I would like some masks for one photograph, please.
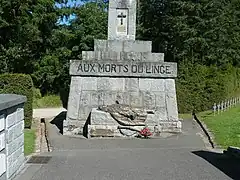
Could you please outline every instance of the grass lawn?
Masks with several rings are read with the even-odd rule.
[[[27,155],[28,155],[34,152],[35,148],[35,141],[36,137],[35,130],[34,128],[32,129],[25,129],[24,132],[24,154]]]
[[[227,111],[220,114],[216,114],[215,117],[212,112],[209,111],[200,113],[198,115],[199,119],[205,123],[210,131],[212,132],[215,138],[215,142],[223,148],[227,148],[229,146],[236,146],[240,147],[240,105],[236,107],[232,108]]]
[[[35,98],[33,101],[33,108],[43,108],[58,107],[62,107],[62,103],[60,97],[56,95],[49,95],[42,97],[38,99]]]

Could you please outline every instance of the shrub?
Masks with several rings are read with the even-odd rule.
[[[41,90],[34,87],[33,90],[33,99],[40,99],[42,96],[40,91]]]
[[[193,64],[190,63],[186,64],[179,64],[179,74],[178,78],[176,82],[177,92],[177,96],[179,112],[182,113],[190,112],[194,109],[197,111],[203,111],[208,110],[212,107],[214,103],[218,103],[226,99],[231,97],[235,97],[238,92],[239,94],[240,85],[239,87],[240,79],[240,70],[237,68],[231,66],[227,66],[223,68],[221,68],[214,66],[208,66],[197,64]]]
[[[16,94],[23,95],[27,97],[27,101],[24,106],[25,122],[25,128],[31,128],[32,120],[32,115],[33,111],[32,107],[33,99],[33,83],[31,78],[30,75],[18,74],[3,74],[1,75],[0,76],[0,93],[2,94],[4,93],[9,94]]]

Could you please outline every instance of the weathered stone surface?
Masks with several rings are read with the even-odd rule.
[[[159,107],[167,109],[166,108],[166,97],[165,92],[154,92],[155,96],[156,107],[158,108]]]
[[[140,79],[138,78],[125,78],[125,86],[124,91],[126,92],[130,91],[134,92],[138,92],[139,90],[139,83]]]
[[[5,132],[1,132],[3,133],[0,133],[0,151],[4,149],[5,147],[5,142],[6,144],[5,139]]]
[[[78,77],[74,76],[72,78],[71,76],[70,93],[69,91],[68,105],[67,118],[70,119],[77,119],[78,115],[78,113],[80,102],[80,96],[82,89],[81,90],[82,82],[82,77]]]
[[[116,92],[116,98],[115,96],[116,100],[117,101],[121,104],[129,104],[129,98],[128,93],[127,93],[123,91],[124,92]]]
[[[12,154],[13,160],[15,160],[21,156],[24,152],[24,146],[22,146],[18,149]]]
[[[150,60],[155,61],[164,61],[164,53],[151,53],[152,57],[152,59]]]
[[[23,146],[24,144],[24,135],[22,134],[21,136],[15,139],[15,140],[8,144],[6,146],[7,155],[9,155],[16,151],[18,148],[19,147]]]
[[[126,126],[144,126],[147,117],[147,113],[144,109],[140,108],[135,108],[128,106],[130,105],[116,104],[111,104],[113,105],[104,106],[100,106],[98,109],[98,110],[103,111],[107,113],[109,113],[113,120],[115,120],[119,125]]]
[[[92,107],[93,106],[84,106],[82,104],[79,108],[78,114],[79,112],[77,119],[78,120],[80,121],[87,120],[87,119],[90,114]]]
[[[81,81],[81,89],[84,90],[90,91],[91,90],[96,90],[97,88],[97,82],[98,78],[94,77],[80,77],[82,78]]]
[[[114,137],[118,136],[118,134],[120,135],[118,131],[117,126],[109,125],[88,125],[88,129],[89,133],[88,133],[90,137]]]
[[[1,153],[0,154],[0,176],[2,176],[6,171],[6,155]]]
[[[120,52],[120,60],[123,61],[141,61],[142,57],[142,53],[140,52]]]
[[[22,134],[23,134],[24,124],[24,123],[25,122],[21,121],[16,124],[10,127],[9,128],[7,131],[7,136],[6,140],[7,138],[7,143],[11,143],[11,142]]]
[[[101,77],[103,78],[98,78],[97,81],[97,90],[100,91],[111,91],[109,90],[116,91],[124,91],[124,85],[125,79],[123,78],[115,78],[105,77]]]
[[[5,117],[2,113],[2,115],[0,115],[0,132],[4,130],[5,128]]]
[[[13,161],[15,162],[8,167],[7,176],[9,178],[13,176],[13,174],[17,172],[24,162],[24,158],[25,160],[24,155],[23,153],[22,156],[21,154],[17,161]]]
[[[103,52],[107,51],[107,41],[105,40],[95,39],[94,42],[94,50],[97,51],[103,51]]]
[[[176,93],[166,93],[166,104],[168,115],[169,122],[170,121],[178,121],[178,115],[177,106]]]
[[[82,91],[80,94],[80,106],[86,106],[91,105],[91,96],[89,92],[90,91]]]
[[[157,125],[159,124],[159,120],[161,119],[157,118],[155,114],[148,114],[146,121],[146,124],[149,125],[154,125],[152,124]]]
[[[175,93],[176,91],[175,84],[175,80],[173,79],[166,79],[165,82],[165,91],[168,92]]]
[[[6,120],[7,129],[9,127],[10,127],[15,124],[16,118],[16,112],[14,112],[12,113],[7,115]]]
[[[166,107],[156,107],[155,114],[155,118],[159,119],[159,121],[167,121],[168,119],[168,115]]]
[[[82,54],[82,60],[89,61],[113,61],[130,61],[149,62],[164,62],[164,54],[162,53],[157,53],[145,52],[125,51],[127,52],[121,51],[112,51],[110,48],[110,51],[83,51]],[[112,49],[116,49],[116,50],[120,49],[123,50],[123,47],[114,47],[110,45]],[[116,45],[122,46],[123,45],[121,41],[120,43]],[[85,67],[86,69],[89,67]]]
[[[143,92],[143,107],[149,110],[154,110],[156,106],[156,98],[154,93],[150,91],[146,91],[148,92]]]
[[[99,110],[96,109],[98,108],[93,108],[91,112],[91,124],[98,125],[116,125],[118,124],[112,117],[109,113]]]
[[[129,137],[133,137],[138,135],[138,131],[135,131],[127,129],[119,129],[119,132],[124,136]]]
[[[95,44],[94,49],[99,52],[100,51],[111,51],[124,53],[128,52],[139,53],[143,53],[142,55],[143,59],[146,55],[148,55],[148,58],[144,58],[148,61],[154,60],[153,58],[157,56],[157,59],[161,59],[162,62],[162,58],[163,58],[161,53],[157,54],[154,53],[153,55],[150,54],[152,49],[152,42],[150,41],[140,41],[128,40],[124,41],[118,40],[95,40],[94,42]],[[84,55],[83,59],[88,59],[88,57]],[[149,60],[149,56],[151,56],[150,58]],[[149,54],[145,54],[146,53],[147,53]]]
[[[160,131],[163,132],[179,133],[181,132],[181,125],[180,127],[181,122],[180,121],[176,122],[171,122],[165,121],[167,122],[162,121],[161,120],[159,124],[161,129]]]
[[[163,79],[149,79],[143,78],[145,79],[140,78],[142,79],[139,79],[139,89],[142,91],[147,91],[156,92],[154,91],[159,92],[159,91],[164,92],[165,90],[165,80]]]
[[[89,92],[90,96],[91,105],[94,106],[98,106],[99,102],[99,92],[97,91],[91,91]]]
[[[144,100],[143,99],[143,94],[140,92],[134,92],[130,91],[128,92],[129,98],[129,102],[130,106],[135,107],[143,107]]]
[[[103,97],[103,105],[108,105],[117,103],[116,102],[116,97],[115,99],[116,93],[112,91],[106,91],[108,92],[104,92],[102,93]]]
[[[120,52],[124,51],[123,41],[108,40],[106,44],[107,44],[107,48],[106,51],[109,51]]]
[[[124,41],[123,44],[124,48],[123,51],[126,52],[151,52],[152,50],[152,42],[150,41]]]
[[[17,115],[16,119],[17,117],[16,122],[22,121],[24,118],[24,108],[18,108],[17,111]]]

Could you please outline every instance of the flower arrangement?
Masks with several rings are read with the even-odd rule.
[[[139,133],[146,138],[149,136],[152,136],[152,134],[149,129],[149,128],[146,127],[142,129]]]

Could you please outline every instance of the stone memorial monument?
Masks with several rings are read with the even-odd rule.
[[[135,136],[145,127],[149,128],[153,135],[157,136],[162,132],[181,132],[181,123],[178,118],[178,113],[175,84],[175,79],[177,76],[177,63],[164,62],[164,53],[152,53],[152,42],[135,40],[136,26],[136,0],[109,0],[108,23],[108,40],[94,40],[94,51],[83,51],[81,60],[71,60],[70,67],[71,82],[68,105],[67,117],[64,123],[64,135],[85,135],[88,137],[96,137],[101,136],[106,137],[129,136]]]

